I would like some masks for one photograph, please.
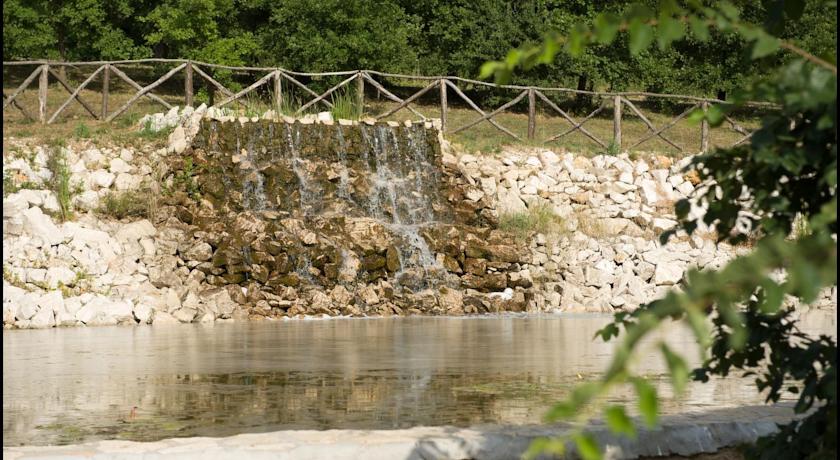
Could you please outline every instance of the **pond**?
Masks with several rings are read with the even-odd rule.
[[[3,446],[65,444],[100,439],[156,440],[169,437],[218,436],[289,429],[385,429],[417,426],[539,423],[551,403],[565,397],[573,384],[596,377],[605,367],[615,345],[592,339],[596,331],[612,319],[608,316],[577,315],[511,315],[464,318],[426,317],[248,322],[141,327],[112,327],[3,331]],[[681,413],[764,402],[756,393],[751,379],[733,378],[692,385],[680,400],[671,395],[661,356],[652,352],[652,348],[636,364],[639,371],[656,381],[662,391],[664,413]],[[695,347],[687,330],[673,325],[657,338],[697,360]],[[805,328],[836,336],[836,323],[832,314],[811,322]],[[624,403],[633,399],[631,389],[618,389],[610,398]]]

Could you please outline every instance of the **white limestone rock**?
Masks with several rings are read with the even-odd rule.
[[[678,283],[683,278],[684,266],[675,262],[661,262],[657,264],[653,277],[653,283],[658,286],[665,285],[673,285]]]
[[[90,183],[94,186],[99,188],[103,188],[107,189],[112,185],[115,179],[116,175],[103,169],[99,169],[92,172],[89,177]]]
[[[63,233],[59,229],[52,221],[49,216],[45,215],[39,207],[32,207],[22,212],[23,216],[23,231],[27,234],[37,236],[50,245],[56,245],[61,243],[64,239]]]

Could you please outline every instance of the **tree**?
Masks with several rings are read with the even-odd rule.
[[[270,2],[267,24],[259,32],[262,62],[279,65],[292,70],[313,72],[366,69],[393,71],[411,71],[416,65],[416,53],[408,44],[409,38],[417,32],[416,22],[393,1],[371,2],[360,0],[328,0],[317,2],[295,0],[283,2]]]
[[[639,342],[668,319],[687,322],[699,344],[704,364],[691,373],[684,358],[661,343],[661,350],[677,394],[682,391],[691,376],[703,382],[711,375],[725,376],[737,370],[755,376],[758,391],[767,391],[767,402],[777,402],[784,392],[799,394],[795,412],[808,415],[783,427],[780,432],[762,439],[751,455],[762,458],[836,458],[836,342],[827,336],[812,337],[797,331],[791,307],[783,304],[784,297],[793,297],[806,304],[814,300],[821,288],[836,286],[837,195],[836,64],[804,50],[791,41],[779,39],[785,24],[807,17],[805,3],[777,0],[766,5],[772,19],[762,28],[744,20],[739,9],[726,1],[711,9],[695,1],[686,9],[671,1],[662,2],[657,13],[640,4],[629,7],[622,16],[602,12],[590,27],[577,27],[565,38],[548,37],[542,46],[522,48],[509,53],[507,61],[485,63],[481,75],[505,82],[515,70],[553,61],[560,50],[579,57],[590,43],[612,43],[620,32],[627,31],[630,51],[639,55],[656,41],[662,51],[689,35],[702,44],[712,39],[711,27],[724,34],[738,34],[755,61],[785,62],[775,72],[746,86],[735,94],[731,104],[713,106],[707,113],[697,112],[691,118],[719,125],[725,113],[743,106],[747,100],[764,100],[778,105],[778,110],[765,117],[749,145],[717,150],[695,157],[686,169],[698,173],[702,184],[691,198],[675,204],[680,230],[662,234],[663,244],[676,233],[689,235],[702,225],[712,226],[721,241],[737,243],[753,237],[756,241],[752,253],[736,258],[719,271],[689,271],[680,293],[672,292],[630,314],[622,313],[596,335],[607,341],[617,336],[622,340],[603,378],[577,387],[569,398],[550,409],[548,420],[573,417],[582,407],[620,383],[630,383],[636,388],[640,410],[648,426],[657,421],[657,395],[651,383],[633,374],[627,365]],[[612,430],[634,436],[636,431],[623,406],[607,406],[603,415]],[[601,458],[593,439],[579,430],[571,435],[584,458]],[[530,452],[563,450],[564,440],[543,440],[533,445]],[[794,56],[780,59],[780,48]],[[799,221],[806,222],[806,232],[797,227]]]
[[[100,0],[70,0],[58,1],[36,0],[29,1],[9,0],[3,3],[4,26],[3,37],[4,58],[48,58],[64,60],[85,60],[94,57],[104,59],[129,59],[149,56],[149,49],[131,37],[128,31],[132,26],[132,19],[135,13],[133,2],[126,0],[104,2]]]

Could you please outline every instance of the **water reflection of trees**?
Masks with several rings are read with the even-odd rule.
[[[485,319],[417,318],[366,320],[297,321],[280,323],[243,323],[171,328],[83,328],[3,334],[10,353],[4,355],[4,444],[21,440],[31,443],[47,439],[44,430],[34,430],[35,425],[64,424],[69,420],[94,432],[110,433],[132,406],[138,406],[144,428],[120,427],[129,439],[156,439],[162,436],[219,435],[282,429],[391,428],[419,425],[470,425],[482,423],[537,423],[551,403],[563,398],[570,383],[594,377],[610,356],[615,344],[593,340],[594,333],[610,318],[505,318]],[[665,412],[680,413],[715,407],[763,403],[751,388],[752,381],[737,378],[690,386],[683,401],[671,400],[669,386],[662,382]],[[690,336],[673,327],[663,337],[678,351],[693,354]],[[665,369],[660,358],[637,362],[642,373],[655,376]],[[628,401],[633,395],[628,389],[620,389],[610,398]]]

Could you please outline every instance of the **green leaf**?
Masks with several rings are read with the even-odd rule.
[[[658,419],[658,401],[655,388],[645,380],[641,378],[635,378],[633,381],[638,398],[639,409],[645,422],[649,428],[655,427]]]
[[[576,445],[579,455],[585,460],[602,460],[602,454],[595,440],[590,434],[581,433],[573,436],[573,439]]]
[[[766,56],[775,52],[779,49],[780,43],[778,39],[766,33],[762,33],[757,38],[753,46],[751,55],[752,59],[757,59]]]
[[[739,9],[731,3],[727,1],[723,1],[718,4],[719,11],[720,10],[726,18],[733,21],[737,21],[740,15]]]
[[[566,45],[567,51],[574,57],[580,57],[583,53],[586,43],[586,30],[580,24],[570,31]]]
[[[502,63],[497,61],[488,61],[483,64],[480,69],[479,79],[483,80],[495,75],[497,70],[506,66]]]
[[[620,23],[620,18],[613,13],[605,12],[598,15],[594,22],[594,32],[597,43],[606,44],[611,43],[614,39],[619,29]]]
[[[618,336],[619,332],[618,326],[614,323],[610,323],[600,330],[596,332],[595,337],[601,337],[604,342],[608,342],[612,336]]]
[[[681,39],[685,33],[685,28],[682,22],[678,20],[665,16],[661,16],[659,20],[658,32],[657,39],[660,49],[665,49],[674,41]]]
[[[544,453],[554,454],[554,455],[559,456],[563,455],[565,451],[565,444],[561,439],[538,438],[531,443],[526,451],[522,455],[522,460],[531,460]]]
[[[627,415],[623,406],[611,406],[605,409],[605,418],[608,426],[614,433],[623,434],[635,439],[637,433],[631,419]]]
[[[777,312],[781,306],[784,294],[784,288],[770,279],[766,278],[762,284],[763,296],[763,301],[760,305],[760,310],[766,314],[773,314]]]
[[[548,37],[543,44],[542,51],[538,58],[538,62],[544,64],[548,64],[552,62],[560,49],[559,42],[556,38],[552,37]]]
[[[712,127],[719,126],[725,119],[725,110],[720,104],[716,104],[708,107],[705,118],[709,123]]]
[[[651,44],[654,38],[653,34],[653,30],[651,26],[639,20],[634,20],[630,23],[629,32],[630,37],[629,42],[629,47],[632,54],[637,55],[642,51],[648,48]]]
[[[690,371],[686,362],[681,356],[675,353],[663,342],[660,347],[667,364],[674,389],[677,394],[682,394],[689,379]]]
[[[696,39],[701,42],[705,42],[709,40],[710,35],[706,21],[701,18],[695,16],[689,17],[689,23],[693,34]]]

